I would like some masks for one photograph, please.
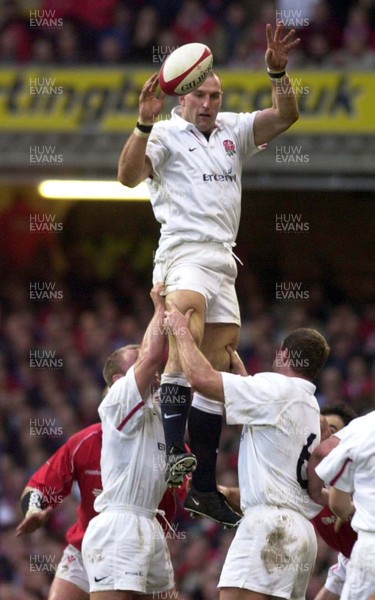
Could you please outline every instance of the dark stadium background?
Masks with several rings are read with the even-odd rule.
[[[233,110],[258,107],[253,90],[269,85],[263,68],[265,22],[275,22],[276,10],[300,10],[297,2],[263,2],[255,10],[253,2],[136,0],[130,4],[119,0],[67,2],[1,1],[0,24],[0,239],[1,261],[0,315],[1,323],[0,352],[1,547],[0,552],[0,597],[9,600],[44,600],[64,545],[64,533],[75,518],[77,491],[57,509],[45,529],[18,540],[13,532],[21,517],[18,499],[29,476],[73,433],[95,421],[104,383],[100,375],[104,359],[115,347],[140,340],[151,313],[150,291],[153,254],[159,230],[148,202],[45,200],[37,192],[37,183],[46,178],[115,180],[119,152],[136,120],[137,95],[146,75],[159,68],[167,49],[194,40],[210,44]],[[236,251],[242,261],[237,284],[243,321],[240,351],[250,373],[271,368],[275,348],[285,334],[298,326],[314,326],[327,336],[333,353],[319,378],[317,396],[321,406],[344,400],[361,415],[375,408],[374,167],[374,119],[364,98],[373,98],[375,87],[375,2],[371,0],[325,0],[314,8],[314,1],[302,3],[301,49],[291,57],[290,72],[301,88],[301,121],[244,168],[242,218]],[[233,535],[206,521],[192,521],[180,507],[170,544],[181,600],[215,600],[218,596],[216,585],[225,554]],[[126,76],[126,104],[119,118],[95,97],[82,106],[80,119],[64,121],[62,111],[30,106],[32,98],[24,83],[32,77],[61,77],[61,69],[69,69],[63,87],[91,77],[99,85],[112,73]],[[222,484],[235,484],[238,435],[234,428],[224,427],[217,477]],[[336,556],[319,540],[318,558],[307,598],[311,600],[325,580],[327,569]],[[48,365],[41,370],[32,366],[32,356],[45,356]],[[104,126],[105,111],[121,121]],[[41,17],[55,20],[47,26],[30,21]]]

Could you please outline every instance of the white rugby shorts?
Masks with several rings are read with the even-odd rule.
[[[305,595],[308,582],[314,566],[317,549],[316,537],[313,525],[298,512],[288,509],[273,506],[259,505],[247,509],[228,552],[222,571],[218,586],[220,588],[231,587],[245,589],[264,594],[268,594],[277,599],[305,600]]]
[[[88,576],[91,592],[114,590],[132,591],[147,594],[167,591],[174,587],[174,576],[168,548],[162,529],[156,518],[133,512],[129,510],[117,510],[107,509],[90,521],[82,543],[82,552],[83,562]]]
[[[64,550],[62,557],[56,569],[55,577],[61,579],[65,580],[75,585],[89,595],[89,582],[87,574],[83,564],[81,552],[70,543]]]
[[[350,560],[347,566],[346,580],[342,591],[341,600],[368,600],[370,596],[375,595],[375,533],[368,533],[359,531],[357,540],[352,550]]]
[[[329,591],[334,594],[335,594],[340,598],[346,578],[346,572],[349,559],[342,554],[340,552],[338,555],[338,562],[330,567],[328,571],[326,582],[324,587]]]
[[[198,292],[204,296],[206,303],[206,323],[234,323],[241,326],[239,305],[235,289],[235,282],[237,275],[237,267],[236,260],[230,250],[220,243],[210,242],[185,242],[170,250],[165,258],[159,258],[155,261],[153,275],[153,284],[164,281],[166,294],[179,290],[188,290]]]

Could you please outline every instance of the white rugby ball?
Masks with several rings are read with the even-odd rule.
[[[160,69],[159,78],[160,87],[167,95],[184,95],[190,93],[201,85],[209,74],[212,69],[213,61],[213,56],[211,50],[205,44],[199,43],[190,43],[182,46],[173,51],[167,58]]]

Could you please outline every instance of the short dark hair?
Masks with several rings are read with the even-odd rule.
[[[326,405],[321,409],[321,413],[323,416],[332,415],[336,415],[340,417],[346,426],[354,419],[358,417],[357,413],[345,402],[338,402],[340,403]]]
[[[317,375],[325,363],[329,355],[330,349],[326,340],[317,330],[308,328],[299,328],[294,331],[285,338],[281,345],[281,350],[288,349],[290,357],[290,365],[294,372],[301,375],[309,380],[313,380]]]
[[[127,370],[124,364],[124,359],[123,355],[125,350],[139,350],[140,346],[139,344],[129,344],[129,345],[116,349],[107,359],[104,365],[102,373],[106,384],[110,388],[113,382],[112,379],[114,375],[119,374],[125,375]]]

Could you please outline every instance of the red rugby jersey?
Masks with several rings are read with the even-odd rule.
[[[334,526],[336,519],[336,517],[328,507],[324,507],[322,511],[315,517],[311,521],[322,538],[327,544],[329,547],[349,558],[353,547],[357,539],[357,533],[352,528],[350,522],[344,522],[337,533],[334,530]]]

